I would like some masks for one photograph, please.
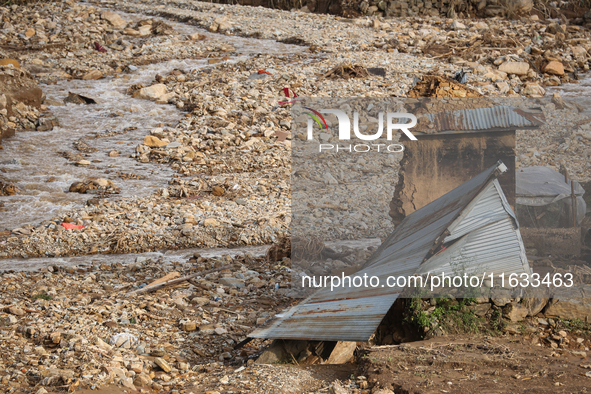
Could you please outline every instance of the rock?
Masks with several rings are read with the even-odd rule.
[[[152,135],[148,135],[144,137],[143,144],[147,146],[155,148],[160,147],[166,146],[168,143],[161,140],[159,138]]]
[[[520,14],[527,13],[531,11],[533,7],[533,0],[506,0],[504,4],[507,9],[512,10],[513,13]]]
[[[189,36],[189,38],[193,41],[198,41],[205,40],[206,38],[206,36],[202,34],[198,33],[195,33]]]
[[[218,226],[218,223],[216,219],[212,218],[208,218],[203,221],[203,226],[208,227],[214,227]]]
[[[500,92],[500,93],[504,94],[508,92],[510,89],[510,87],[508,83],[503,81],[501,82],[496,82],[496,85]]]
[[[580,319],[582,322],[591,319],[591,299],[587,298],[583,298],[581,299],[559,300],[552,300],[545,309],[544,314],[547,317],[559,317],[563,319]]]
[[[557,109],[564,109],[568,107],[566,102],[565,101],[558,93],[554,93],[551,101],[554,103]]]
[[[521,321],[527,316],[529,312],[528,308],[527,308],[520,304],[515,302],[511,302],[504,307],[503,312],[503,316],[510,320],[510,321],[517,322]]]
[[[275,340],[259,357],[256,361],[257,364],[275,364],[280,363],[288,359],[289,356],[280,340]]]
[[[108,153],[109,158],[110,157],[117,157],[121,154],[118,151],[114,150],[113,150]]]
[[[151,86],[142,88],[134,93],[133,96],[134,98],[145,99],[155,100],[167,93],[167,89],[166,85],[162,84],[156,84]]]
[[[139,387],[147,387],[152,385],[152,379],[147,374],[143,373],[139,373],[135,378],[133,382],[134,386]]]
[[[91,165],[91,162],[87,160],[80,160],[76,162],[76,165],[81,166],[87,166]]]
[[[225,278],[220,278],[218,282],[223,285],[233,287],[239,288],[243,288],[245,285],[244,281],[242,280],[230,277],[223,277]]]
[[[394,394],[394,392],[388,389],[380,389],[378,390],[373,392],[373,394]]]
[[[103,77],[103,73],[101,71],[94,69],[96,70],[92,70],[84,75],[82,78],[84,80],[97,80]]]
[[[511,302],[511,299],[505,298],[491,298],[491,301],[495,306],[502,307],[506,305]]]
[[[3,325],[12,325],[17,323],[18,321],[18,320],[15,316],[11,315],[9,315],[2,319],[2,324],[0,324],[0,326]]]
[[[16,68],[21,68],[21,67],[20,63],[16,60],[8,58],[3,58],[5,59],[0,59],[0,66],[5,66],[10,64],[14,66]]]
[[[125,35],[134,36],[139,36],[140,34],[140,32],[139,31],[132,28],[126,28],[123,30],[123,34]]]
[[[561,76],[565,74],[565,72],[564,67],[562,63],[558,61],[550,61],[549,63],[544,66],[543,71],[544,72],[549,74]]]
[[[339,341],[335,346],[329,357],[326,361],[327,364],[342,364],[346,363],[352,359],[354,355],[355,350],[357,346],[356,342]]]
[[[188,321],[190,322],[185,322],[181,324],[181,329],[184,331],[193,331],[197,330],[197,324],[194,322]]]
[[[25,33],[24,33],[27,38],[32,38],[36,33],[36,31],[32,28],[30,28],[26,30]]]
[[[8,312],[12,314],[12,315],[19,316],[24,316],[25,314],[25,313],[22,309],[13,306],[8,309]]]
[[[118,29],[124,29],[127,25],[127,23],[121,16],[114,12],[110,11],[103,11],[101,14],[101,18],[108,21],[112,26]]]
[[[519,328],[517,324],[513,323],[508,323],[510,324],[506,324],[502,329],[503,332],[506,333],[510,334],[517,335],[521,333]]]
[[[480,304],[474,305],[468,307],[475,315],[481,317],[485,316],[488,311],[489,311],[491,307],[491,303],[484,303]]]
[[[456,20],[451,25],[451,29],[454,30],[465,30],[466,28],[466,26],[462,23]]]
[[[159,357],[157,357],[154,359],[154,363],[160,367],[164,372],[168,373],[172,371],[172,369],[170,365],[163,359]]]
[[[93,180],[93,183],[98,186],[101,187],[105,188],[110,185],[110,182],[107,180],[103,178],[101,178]]]
[[[340,381],[334,381],[331,386],[329,390],[329,393],[332,394],[349,394],[349,390],[343,387],[339,382]]]
[[[528,315],[526,316],[534,316],[541,312],[542,310],[546,305],[549,299],[547,298],[526,298],[528,297],[522,299],[522,305],[528,309]]]
[[[212,190],[212,194],[215,196],[221,196],[225,193],[225,189],[219,186],[215,186]]]
[[[529,70],[529,64],[526,62],[504,62],[499,68],[499,70],[508,74],[523,75],[527,75],[527,74]]]
[[[228,19],[227,17],[221,17],[217,19],[216,19],[213,24],[209,26],[209,31],[214,32],[223,32],[232,28],[232,24]]]
[[[131,348],[137,344],[137,338],[133,335],[129,333],[122,333],[114,335],[110,339],[110,343],[112,346],[127,349]]]
[[[214,332],[218,335],[222,335],[227,334],[227,330],[225,328],[221,327],[218,327],[214,329]]]
[[[53,116],[49,115],[50,116],[44,116],[38,119],[38,123],[36,129],[38,131],[50,131],[54,129],[52,128],[59,126],[59,123],[57,119]]]
[[[544,89],[536,83],[530,82],[526,83],[523,89],[522,90],[522,94],[526,96],[537,97],[543,97],[545,94],[545,89]]]
[[[151,25],[143,25],[138,28],[138,32],[140,36],[147,36],[151,34],[151,29],[152,29]]]
[[[585,59],[588,54],[587,50],[584,48],[580,46],[574,46],[570,48],[572,52],[574,57],[578,59]]]
[[[129,370],[139,374],[140,373],[143,371],[143,363],[141,362],[132,362],[129,367]]]
[[[180,147],[183,145],[179,142],[175,142],[177,141],[167,144],[166,147],[168,149],[175,149]]]
[[[175,92],[172,92],[164,94],[157,99],[156,103],[161,104],[168,104],[173,99],[177,96]]]

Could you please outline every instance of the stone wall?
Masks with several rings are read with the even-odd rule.
[[[493,165],[500,159],[507,167],[508,171],[501,175],[498,179],[510,205],[515,209],[515,133],[511,131],[501,132],[458,134],[424,135],[417,141],[404,141],[405,150],[401,165],[398,183],[395,188],[394,197],[390,204],[390,215],[397,226],[405,217],[457,187]]]
[[[533,0],[396,0],[390,1],[384,0],[245,0],[213,0],[214,3],[247,5],[287,10],[300,9],[316,13],[325,13],[348,17],[371,16],[392,17],[419,16],[430,17],[438,16],[450,18],[463,17],[488,17],[505,16],[529,12],[533,6]]]

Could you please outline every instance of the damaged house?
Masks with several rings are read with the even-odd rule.
[[[417,116],[418,122],[413,131],[419,138],[415,141],[404,141],[405,149],[389,213],[396,225],[402,221],[405,216],[426,205],[480,173],[500,160],[508,167],[507,173],[499,180],[510,206],[515,209],[515,160],[516,130],[535,130],[545,121],[542,112],[532,109],[525,110],[509,105],[501,105],[491,102],[488,98],[452,99],[443,100],[439,99],[418,99],[407,103],[407,110]]]
[[[251,333],[249,338],[324,341],[323,361],[335,356],[330,351],[339,341],[366,342],[370,339],[394,303],[404,290],[406,286],[386,286],[389,277],[420,275],[437,275],[442,273],[457,274],[458,264],[462,271],[470,274],[531,273],[516,218],[504,194],[497,177],[507,171],[507,167],[500,161],[481,173],[406,217],[355,275],[380,278],[376,286],[351,286],[347,283],[331,291],[330,287],[320,289],[299,304],[277,316],[270,324]]]

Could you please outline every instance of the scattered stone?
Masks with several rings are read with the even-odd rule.
[[[565,72],[564,67],[562,63],[558,61],[550,61],[549,63],[544,66],[543,71],[544,72],[549,74],[561,76],[565,74]]]
[[[156,357],[154,360],[155,364],[159,366],[164,372],[168,373],[172,371],[172,369],[170,365],[163,359],[159,357]]]
[[[142,88],[133,94],[134,98],[144,99],[155,100],[167,93],[167,89],[166,85],[162,84],[156,84],[151,86]]]
[[[123,29],[127,26],[127,22],[118,14],[114,12],[110,11],[103,11],[101,14],[101,18],[108,21],[112,26],[118,29]]]
[[[169,143],[168,142],[162,141],[158,138],[154,136],[150,135],[148,135],[144,137],[144,139],[143,144],[149,147],[161,147],[165,146]]]
[[[101,71],[97,70],[91,70],[82,77],[83,80],[97,80],[103,77],[103,75]]]
[[[499,70],[508,74],[513,74],[521,76],[527,75],[530,67],[527,62],[505,62],[499,66]]]
[[[511,321],[516,322],[522,321],[527,316],[529,312],[528,308],[525,307],[521,304],[515,302],[511,302],[506,305],[503,310],[503,316]]]

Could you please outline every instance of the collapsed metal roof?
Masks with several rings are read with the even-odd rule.
[[[355,275],[378,276],[382,285],[391,276],[405,276],[446,271],[453,272],[450,266],[458,256],[466,257],[464,270],[468,273],[531,273],[516,220],[496,178],[507,168],[500,162],[441,197],[406,217]],[[373,287],[356,287],[342,286],[334,289],[323,288],[277,317],[269,326],[258,329],[248,336],[252,338],[292,339],[339,341],[368,341],[371,336],[404,288],[383,286]],[[453,242],[446,250],[441,247]]]
[[[467,109],[430,113],[423,116],[429,120],[429,130],[421,130],[428,134],[441,134],[475,132],[508,131],[519,129],[530,129],[537,128],[543,124],[545,120],[544,115],[541,111],[535,112],[532,110],[525,111],[516,107],[504,105],[492,106],[494,107],[471,109]]]

